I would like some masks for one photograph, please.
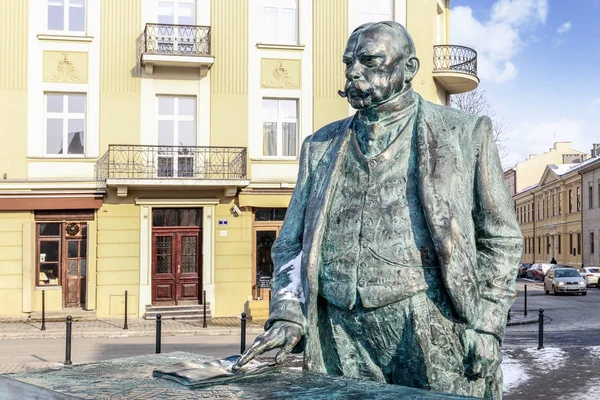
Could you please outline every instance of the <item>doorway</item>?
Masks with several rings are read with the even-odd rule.
[[[256,208],[254,212],[253,247],[252,295],[254,300],[264,300],[270,298],[274,267],[271,255],[272,246],[276,239],[279,235],[287,209],[283,208]]]
[[[152,304],[174,305],[197,304],[201,298],[202,284],[201,278],[202,274],[202,231],[200,222],[202,218],[202,208],[193,209],[153,209],[152,246]]]

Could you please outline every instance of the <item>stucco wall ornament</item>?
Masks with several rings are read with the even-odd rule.
[[[267,81],[265,85],[267,87],[279,88],[292,89],[296,89],[300,86],[298,84],[289,73],[287,69],[284,67],[283,62],[279,61],[277,65],[273,70],[272,75]]]
[[[82,75],[77,71],[75,66],[71,60],[69,60],[68,55],[70,53],[61,53],[64,55],[61,59],[57,64],[56,70],[51,76],[50,80],[54,82],[80,83],[84,83],[84,79]]]

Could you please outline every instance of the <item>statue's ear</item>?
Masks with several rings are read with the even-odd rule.
[[[411,57],[406,61],[405,65],[405,69],[404,73],[405,79],[405,83],[410,83],[417,73],[419,69],[420,65],[419,59],[415,57]]]

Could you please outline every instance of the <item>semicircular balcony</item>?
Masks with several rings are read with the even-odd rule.
[[[456,94],[468,92],[477,88],[480,81],[477,75],[477,52],[469,47],[454,45],[434,45],[434,63],[433,78],[451,94]]]

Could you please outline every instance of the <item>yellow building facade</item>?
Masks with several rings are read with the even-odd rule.
[[[587,164],[586,163],[572,164],[547,165],[538,184],[524,190],[513,197],[524,240],[523,263],[550,263],[553,257],[558,263],[581,268],[582,260],[582,199],[581,176],[578,171]]]
[[[142,318],[152,306],[191,307],[206,301],[213,316],[232,316],[247,310],[257,319],[263,318],[271,275],[270,246],[277,236],[296,181],[300,142],[315,130],[354,112],[337,93],[346,83],[341,58],[348,35],[362,22],[393,19],[405,25],[414,38],[421,67],[413,86],[426,100],[449,105],[449,95],[477,88],[476,54],[472,49],[449,45],[449,0],[394,0],[386,1],[342,0],[5,0],[0,5],[0,27],[11,41],[0,42],[0,136],[5,145],[0,148],[0,317],[21,318],[40,311],[43,290],[48,311],[79,309],[94,311],[99,319],[124,315],[124,292],[128,291],[128,315]]]

